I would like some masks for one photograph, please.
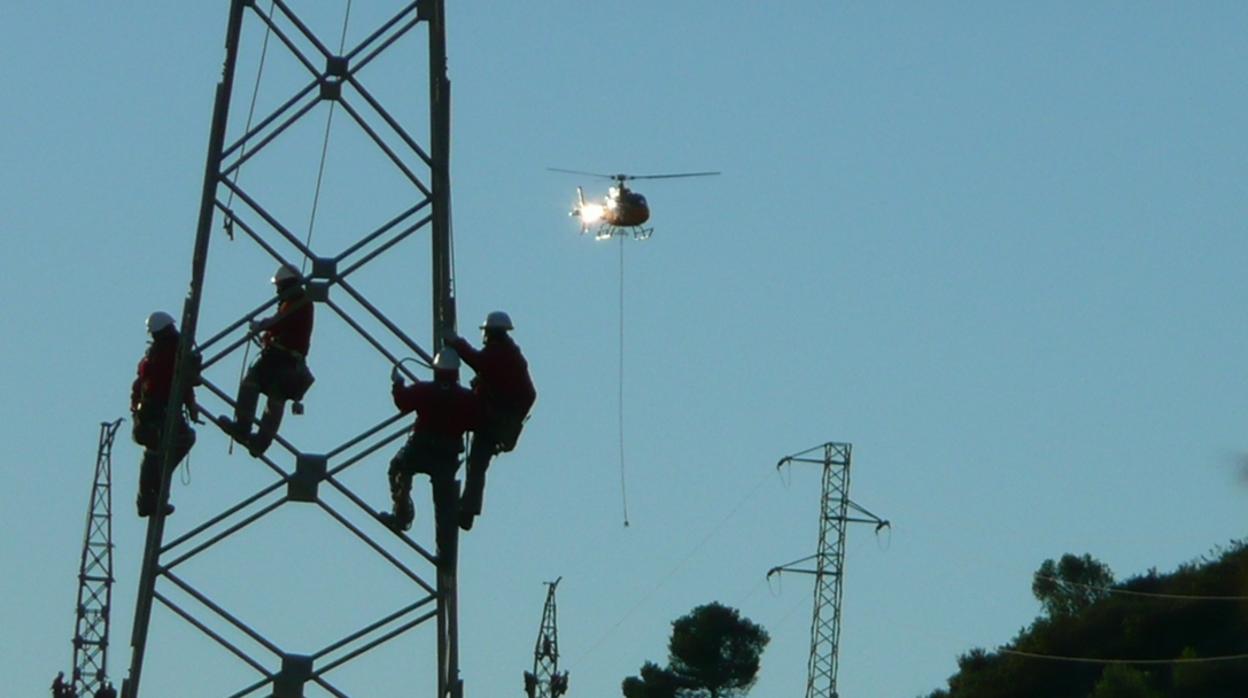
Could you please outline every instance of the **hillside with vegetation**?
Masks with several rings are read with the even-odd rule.
[[[1154,570],[1117,583],[1108,567],[1088,555],[1065,555],[1060,561],[1046,560],[1034,576],[1032,589],[1043,609],[1042,614],[997,652],[977,648],[958,658],[958,670],[948,681],[948,688],[934,691],[926,698],[1242,698],[1248,695],[1248,542],[1246,538],[1214,551],[1165,575]]]

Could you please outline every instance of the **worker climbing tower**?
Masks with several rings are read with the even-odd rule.
[[[176,515],[165,514],[176,464],[169,460],[180,400],[171,397],[165,424],[163,484],[148,526],[122,696],[319,696],[427,694],[450,698],[462,695],[458,655],[456,510],[459,483],[451,472],[432,477],[443,506],[420,516],[411,535],[383,527],[370,500],[387,500],[386,463],[411,428],[390,402],[387,377],[393,366],[413,377],[406,355],[426,366],[456,325],[449,186],[450,85],[447,75],[443,0],[364,4],[352,14],[352,1],[229,0],[223,71],[216,88],[187,295],[181,312],[180,343],[171,396],[197,384],[198,411],[208,419],[197,428],[195,485],[178,498]],[[308,363],[317,375],[304,416],[290,421],[268,451],[252,457],[243,448],[227,454],[230,438],[217,420],[233,410],[239,367],[256,336],[251,322],[277,304],[264,281],[278,266],[298,269],[318,317]],[[408,631],[436,626],[431,644],[408,642]],[[255,75],[254,89],[235,89],[240,74]],[[432,299],[427,313],[411,302],[424,292]],[[427,343],[415,340],[421,326],[429,330]],[[413,90],[427,73],[427,92]],[[428,232],[428,248],[413,243]]]
[[[101,423],[96,463],[87,516],[79,573],[71,684],[79,696],[91,696],[104,685],[107,677],[107,657],[113,576],[111,465],[113,441],[122,420]]]
[[[793,463],[808,463],[822,465],[822,478],[820,524],[817,553],[772,569],[767,576],[783,572],[796,572],[815,575],[813,612],[806,698],[838,698],[837,679],[847,527],[849,523],[872,523],[877,530],[889,526],[889,522],[878,517],[848,499],[852,444],[830,442],[781,459],[776,468]],[[796,567],[814,562],[814,568]],[[810,455],[821,452],[821,458]],[[851,515],[851,510],[859,515]]]
[[[567,692],[568,676],[567,671],[560,673],[558,669],[558,643],[555,592],[561,577],[552,582],[547,582],[548,589],[534,652],[534,661],[533,670],[524,672],[525,692],[529,698],[557,698]]]

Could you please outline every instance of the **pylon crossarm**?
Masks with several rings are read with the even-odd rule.
[[[227,639],[191,615],[160,592],[156,591],[153,596],[177,615],[216,642],[269,680],[273,677],[263,665]]]
[[[819,558],[818,554],[814,554],[771,568],[768,573],[768,577],[775,573],[786,571],[798,571],[796,570],[790,569],[792,566],[801,564]]]
[[[877,531],[883,528],[887,527],[891,528],[891,523],[887,520],[880,517],[860,506],[852,501],[848,501],[847,506],[851,509],[871,518],[866,519],[846,518],[846,521],[857,523],[866,523],[875,524]]]

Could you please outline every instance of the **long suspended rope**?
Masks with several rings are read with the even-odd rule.
[[[310,249],[321,192],[329,142],[336,102],[331,100],[324,132],[317,177],[305,243],[305,247]],[[351,11],[352,1],[347,0],[340,40],[339,56],[345,51],[345,43]],[[306,253],[300,267],[301,275],[305,272],[308,260]]]
[[[268,14],[268,20],[265,24],[266,28],[263,41],[247,117],[243,132],[245,134],[249,133],[253,122],[259,90],[267,56],[267,49],[272,29],[271,23],[275,5],[275,1],[270,3]],[[233,239],[232,224],[232,218],[226,216],[226,232],[229,237]],[[241,175],[243,165],[241,164],[234,171],[232,180],[236,185]],[[227,198],[226,209],[230,208],[234,199],[234,189],[230,188]],[[240,158],[245,158],[247,151],[245,142],[240,151]]]
[[[275,7],[275,1],[270,3],[263,41],[247,117],[243,131],[244,135],[250,132],[253,121],[266,60],[269,41],[272,31],[272,19]],[[248,363],[251,342],[246,342],[239,375],[240,386],[244,378]],[[233,240],[232,217],[226,216],[226,233]],[[230,187],[225,208],[230,209],[235,196],[234,189]],[[241,175],[243,165],[235,169],[233,176],[233,181],[236,185]],[[227,445],[227,454],[233,455],[234,439],[229,439]],[[247,151],[246,142],[240,150],[240,158],[245,158]]]
[[[618,430],[620,477],[623,517],[623,525],[628,528],[629,524],[625,470],[624,417],[624,305],[625,298],[624,277],[624,236],[621,234],[619,250],[619,303],[618,314],[619,318],[618,377]]]

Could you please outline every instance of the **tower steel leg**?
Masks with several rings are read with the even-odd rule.
[[[226,36],[226,55],[222,78],[216,87],[213,112],[193,257],[190,288],[183,308],[177,364],[165,414],[161,450],[162,461],[160,494],[153,514],[149,518],[131,641],[132,653],[129,673],[122,686],[122,698],[134,698],[138,696],[149,627],[159,554],[163,541],[166,505],[168,501],[171,471],[176,465],[173,446],[178,422],[181,418],[183,396],[187,384],[194,379],[189,373],[200,306],[220,166],[231,97],[245,0],[231,0]]]

